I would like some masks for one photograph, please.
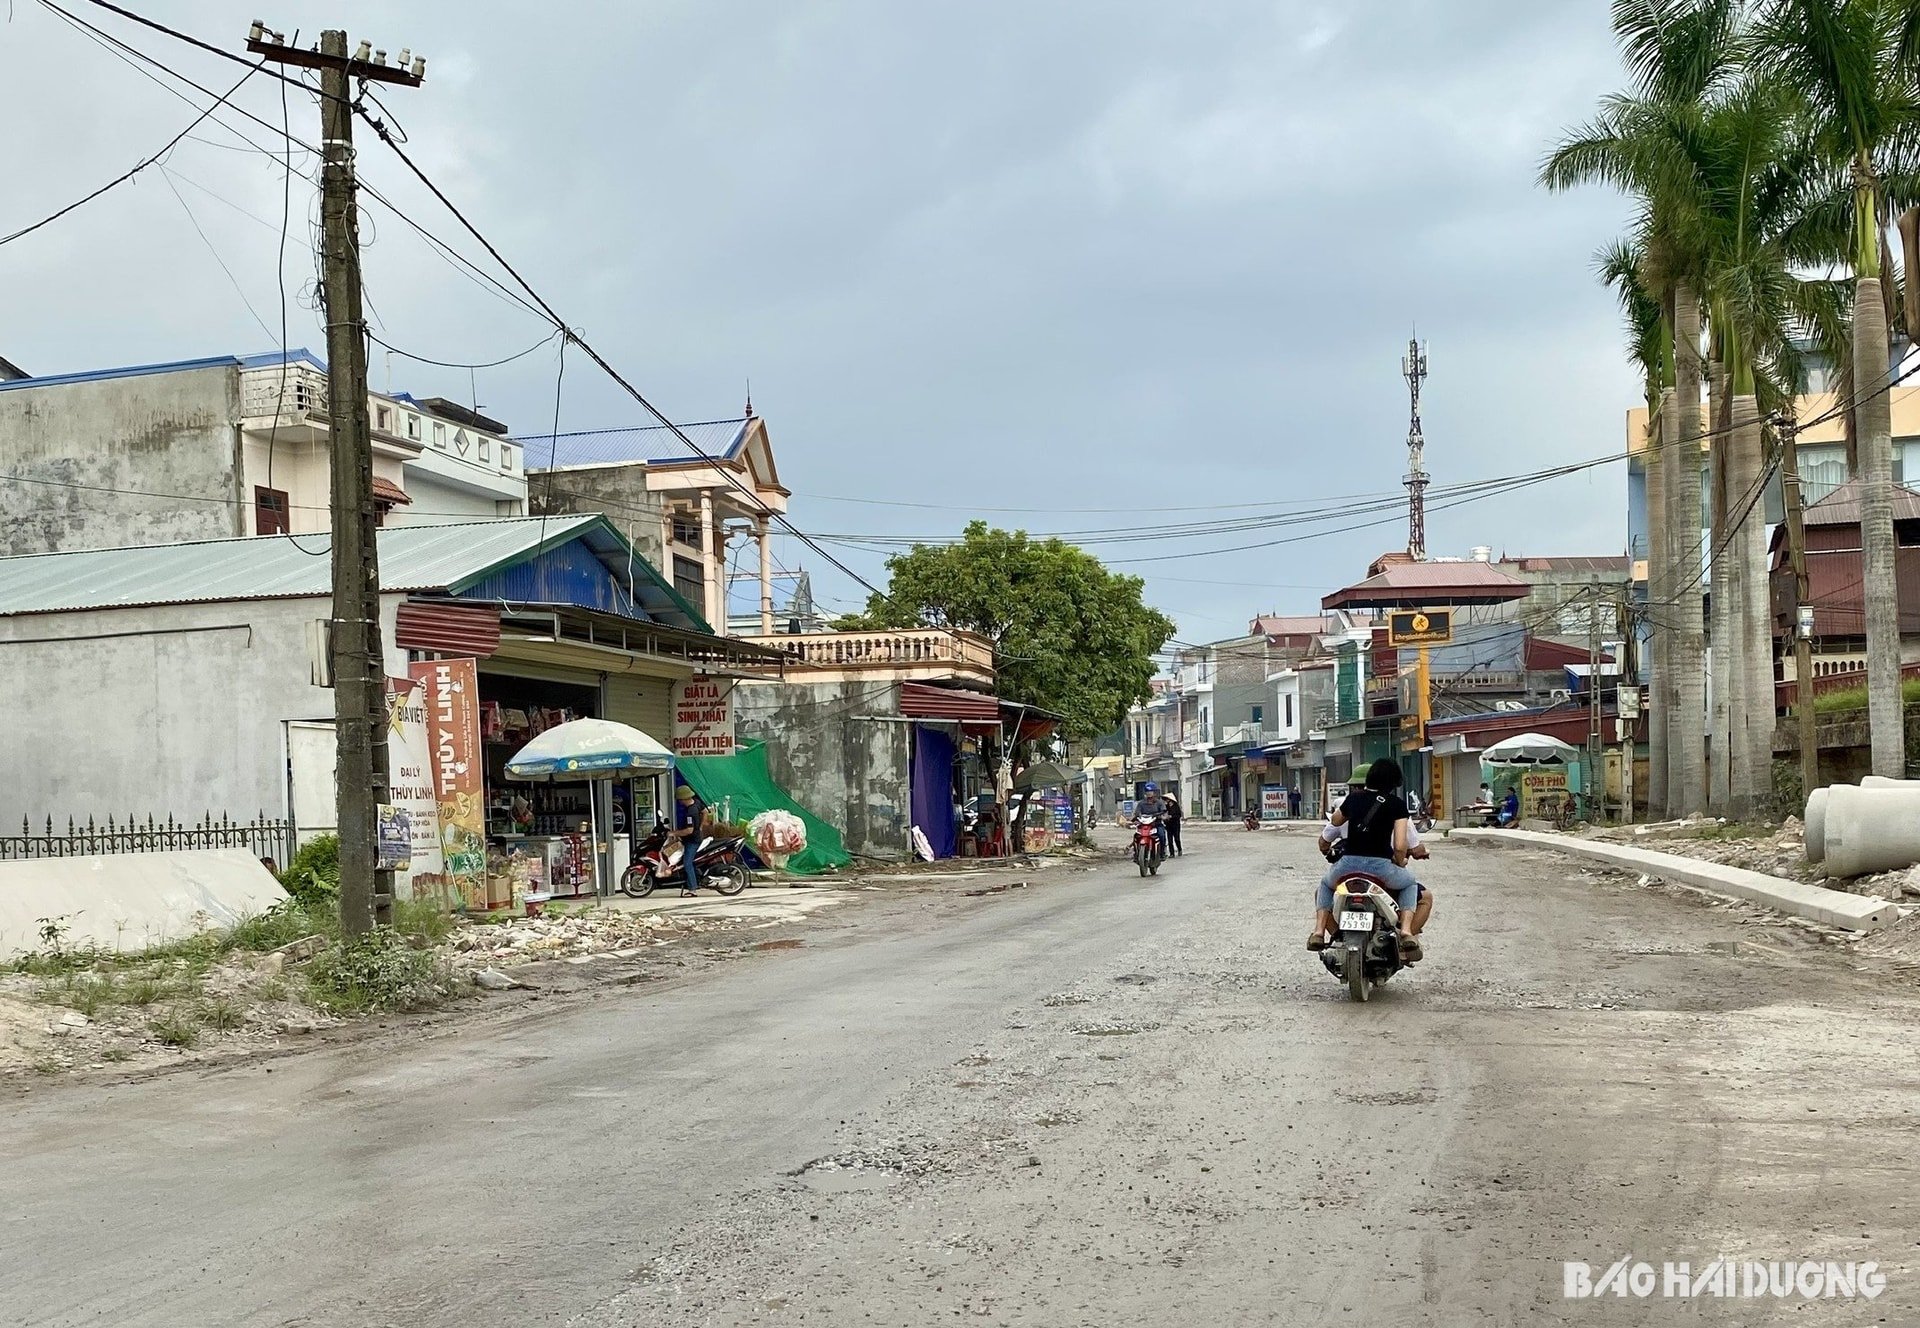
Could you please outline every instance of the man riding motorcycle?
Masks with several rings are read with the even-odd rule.
[[[1424,882],[1418,884],[1418,901],[1405,930],[1416,938],[1421,934],[1431,915],[1434,904],[1433,894]],[[1344,824],[1336,826],[1329,821],[1323,828],[1318,841],[1321,852],[1330,864],[1337,861],[1342,854],[1336,849],[1347,841],[1348,827]],[[1422,844],[1418,827],[1410,824],[1408,838],[1408,857],[1412,860],[1430,860],[1430,851]]]
[[[1418,960],[1422,950],[1410,927],[1419,905],[1420,886],[1404,865],[1410,856],[1409,837],[1412,829],[1406,804],[1399,793],[1404,781],[1398,762],[1383,757],[1369,767],[1364,788],[1350,794],[1329,818],[1332,828],[1347,827],[1348,849],[1328,870],[1317,889],[1315,927],[1307,942],[1308,950],[1323,950],[1336,929],[1333,916],[1333,888],[1338,881],[1349,875],[1364,874],[1381,881],[1396,896],[1400,910],[1400,950],[1410,960]]]
[[[1162,858],[1167,855],[1168,843],[1166,824],[1168,803],[1159,792],[1156,783],[1149,781],[1142,786],[1142,796],[1135,805],[1134,824],[1143,816],[1155,816],[1155,832]]]

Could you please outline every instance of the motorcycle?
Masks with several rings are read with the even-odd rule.
[[[1398,930],[1399,908],[1384,882],[1357,872],[1335,883],[1333,908],[1338,930],[1335,939],[1318,953],[1331,975],[1346,982],[1351,1000],[1362,1002],[1369,1000],[1373,988],[1383,984],[1407,964],[1401,952]]]
[[[1258,809],[1249,809],[1242,818],[1243,828],[1248,831],[1256,831],[1260,829],[1261,819]]]
[[[1159,817],[1152,815],[1140,815],[1135,820],[1131,854],[1141,876],[1156,875],[1164,857],[1164,849],[1159,830]]]
[[[659,821],[637,848],[632,862],[621,877],[620,891],[632,898],[645,898],[663,883],[685,880],[680,855],[670,853],[676,841],[666,821]],[[744,860],[746,840],[742,837],[718,838],[704,837],[693,850],[697,888],[711,888],[724,897],[739,895],[752,879]]]

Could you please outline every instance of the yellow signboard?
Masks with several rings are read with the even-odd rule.
[[[1389,613],[1388,618],[1388,644],[1394,646],[1413,646],[1447,644],[1452,640],[1451,611],[1405,611]]]

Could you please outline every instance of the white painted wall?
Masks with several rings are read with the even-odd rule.
[[[0,618],[0,697],[5,703],[5,740],[0,745],[0,826],[13,833],[22,820],[148,816],[196,819],[206,813],[286,815],[285,721],[331,718],[333,694],[312,684],[307,627],[328,616],[329,601],[317,598],[138,608]],[[396,595],[383,599],[382,624],[389,673],[405,674],[405,652],[392,648]]]

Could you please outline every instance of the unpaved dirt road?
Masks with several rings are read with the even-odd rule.
[[[1428,874],[1442,900],[1427,963],[1358,1006],[1302,951],[1306,889],[1319,864],[1306,837],[1189,826],[1190,854],[1147,883],[1119,865],[986,897],[888,901],[812,923],[803,943],[654,986],[403,1043],[342,1048],[228,1071],[109,1086],[50,1086],[11,1103],[0,1141],[0,1323],[38,1325],[403,1325],[1021,1324],[1026,1325],[1906,1324],[1920,1323],[1920,1003],[1913,989],[1758,921],[1529,852],[1437,846]],[[1625,1254],[1650,1260],[1877,1260],[1889,1281],[1877,1300],[1563,1300],[1562,1260],[1607,1264]]]

